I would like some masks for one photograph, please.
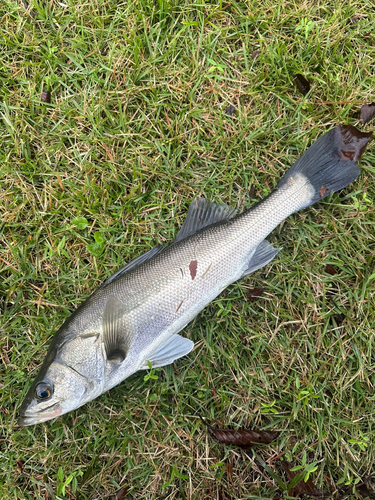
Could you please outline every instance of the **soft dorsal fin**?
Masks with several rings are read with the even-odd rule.
[[[120,276],[139,266],[148,260],[161,251],[165,247],[161,246],[158,246],[137,257],[130,262],[122,268],[117,271],[105,281],[101,284],[100,288],[106,286]]]
[[[122,362],[125,358],[131,346],[132,340],[132,333],[126,325],[125,305],[114,296],[109,296],[104,312],[103,319],[103,340],[107,357],[107,359]]]
[[[282,248],[276,248],[271,245],[267,240],[263,240],[256,249],[256,250],[252,257],[246,270],[242,275],[245,276],[256,271],[264,266],[270,262],[279,252]]]
[[[177,359],[188,354],[192,350],[194,346],[194,342],[177,334],[174,334],[166,340],[150,357],[147,361],[151,363],[152,368],[161,367],[173,363]],[[147,369],[148,365],[144,364],[141,369]]]
[[[199,230],[207,226],[224,220],[228,220],[236,214],[237,210],[224,204],[219,205],[208,201],[204,198],[195,198],[190,205],[186,218],[178,234],[174,241],[175,242],[179,241],[193,234]]]

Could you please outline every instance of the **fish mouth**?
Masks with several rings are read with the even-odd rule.
[[[47,421],[52,419],[58,416],[62,413],[62,408],[59,408],[53,411],[45,412],[41,414],[33,414],[29,415],[27,414],[27,410],[24,415],[20,416],[17,422],[18,427],[19,426],[28,426],[33,425]]]

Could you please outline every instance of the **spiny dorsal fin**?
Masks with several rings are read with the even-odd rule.
[[[103,319],[103,340],[107,357],[107,359],[122,362],[125,358],[131,346],[132,340],[132,333],[127,327],[126,322],[125,307],[123,303],[113,296],[109,296],[104,312]]]
[[[224,220],[228,220],[236,214],[237,210],[224,204],[219,205],[215,203],[207,201],[205,198],[195,198],[190,205],[186,218],[178,234],[174,241],[175,242],[182,240],[195,233],[199,230],[207,226]]]

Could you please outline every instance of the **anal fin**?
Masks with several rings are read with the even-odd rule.
[[[252,273],[261,268],[270,262],[279,252],[282,248],[275,248],[265,239],[257,248],[250,261],[248,267],[242,275],[245,276]]]

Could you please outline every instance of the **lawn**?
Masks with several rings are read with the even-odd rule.
[[[357,120],[360,105],[374,101],[375,9],[365,0],[298,2],[287,0],[197,2],[154,0],[119,2],[114,0],[4,1],[0,7],[0,119],[1,135],[0,162],[0,336],[2,365],[0,400],[1,438],[0,496],[4,499],[104,499],[127,487],[127,499],[206,499],[287,498],[281,461],[300,466],[329,499],[354,498],[375,467],[374,433],[375,339],[375,160],[373,140],[361,160],[361,175],[352,186],[289,218],[270,235],[270,242],[283,249],[271,264],[229,287],[186,328],[184,334],[195,342],[194,352],[148,378],[141,372],[80,409],[45,424],[19,429],[16,425],[19,407],[40,366],[54,332],[82,300],[117,269],[154,246],[172,241],[183,221],[191,201],[199,195],[243,209],[267,195],[287,169],[315,139],[337,123],[351,124],[369,132],[375,121],[364,126]],[[276,442],[246,451],[214,441],[198,416],[215,426],[279,431]],[[306,98],[298,91],[292,75],[302,73],[312,85]],[[250,300],[254,287],[264,292],[256,300]]]

